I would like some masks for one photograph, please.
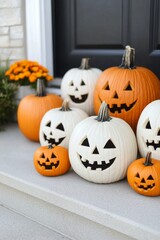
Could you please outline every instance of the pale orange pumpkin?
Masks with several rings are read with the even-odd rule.
[[[50,146],[42,146],[37,149],[34,154],[34,166],[38,173],[45,176],[56,176],[61,175],[67,172],[70,168],[70,164],[69,160],[68,151],[65,147],[59,146],[52,147],[52,145],[48,145]]]
[[[144,67],[134,66],[134,54],[135,50],[127,45],[126,47],[121,66],[111,67],[105,70],[100,76],[98,80],[95,88],[94,97],[94,108],[96,115],[98,112],[101,104],[104,100],[108,105],[110,111],[110,115],[112,116],[121,118],[130,124],[134,131],[136,131],[137,122],[142,111],[146,105],[155,100],[160,98],[160,82],[156,75],[150,70]]]
[[[47,94],[45,93],[45,89],[43,83],[41,79],[38,79],[37,88],[37,95],[32,94],[25,97],[20,101],[18,108],[17,115],[17,119],[19,128],[24,135],[29,139],[33,141],[39,141],[39,133],[40,123],[42,118],[47,111],[54,108],[59,107],[62,105],[62,98],[55,94]]]

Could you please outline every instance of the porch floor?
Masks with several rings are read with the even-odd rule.
[[[155,240],[160,239],[160,205],[159,203],[160,197],[147,197],[136,194],[129,186],[126,180],[111,184],[97,184],[91,183],[81,178],[71,169],[67,174],[57,177],[45,177],[37,173],[33,164],[33,156],[34,152],[40,145],[39,143],[31,142],[22,135],[18,128],[17,124],[13,124],[6,127],[5,131],[0,132],[0,233],[1,239],[9,240],[7,231],[1,229],[4,225],[6,229],[10,229],[10,235],[15,232],[14,225],[17,230],[17,237],[11,240],[24,239],[28,238],[21,238],[22,232],[27,235],[27,230],[30,229],[34,240],[39,236],[43,239],[43,235],[47,234],[54,233],[56,237],[46,237],[46,239],[63,239],[63,236],[68,236],[69,239],[85,240],[110,239],[119,240],[136,239]],[[18,214],[17,220],[13,226],[11,223],[16,214]],[[26,224],[23,226],[23,219],[27,217]],[[21,231],[17,229],[21,226]],[[55,232],[59,232],[61,235]]]

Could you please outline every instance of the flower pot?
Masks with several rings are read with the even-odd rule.
[[[36,90],[30,87],[32,86],[28,85],[26,86],[19,86],[16,94],[16,99],[19,100],[20,100],[24,97],[31,94],[35,94],[36,91],[34,91]]]

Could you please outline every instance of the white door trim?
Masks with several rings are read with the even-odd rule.
[[[27,58],[31,60],[37,61],[45,66],[49,69],[51,75],[52,73],[53,75],[53,55],[52,26],[51,5],[51,0],[27,0],[25,1],[26,17],[26,42]]]

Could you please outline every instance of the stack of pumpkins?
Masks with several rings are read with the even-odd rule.
[[[64,76],[62,80],[61,91],[61,97],[54,94],[45,94],[44,85],[39,80],[37,86],[37,96],[31,95],[22,99],[18,108],[18,125],[23,134],[31,140],[35,141],[39,141],[42,146],[35,151],[34,156],[34,166],[39,173],[45,176],[56,176],[66,173],[72,167],[77,174],[86,180],[97,183],[112,183],[127,177],[130,186],[137,192],[144,195],[153,196],[160,195],[160,150],[160,112],[160,84],[159,80],[153,72],[146,68],[134,66],[135,50],[129,46],[126,46],[121,65],[117,67],[110,67],[103,72],[99,69],[89,67],[89,59],[83,58],[80,68],[75,68],[68,71]],[[141,155],[142,159],[135,160],[137,157],[138,148]],[[156,159],[151,159],[151,153],[154,158]],[[137,130],[137,139],[136,136],[136,128]]]

